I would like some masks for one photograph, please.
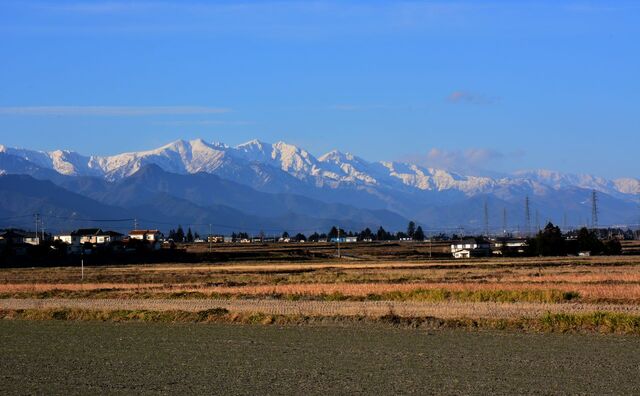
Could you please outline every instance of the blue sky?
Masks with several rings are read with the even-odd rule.
[[[425,164],[457,168],[505,171],[542,168],[615,177],[639,177],[640,119],[640,3],[636,1],[528,1],[407,2],[361,1],[275,2],[107,1],[0,1],[0,144],[41,149],[67,148],[90,154],[107,154],[151,148],[181,138],[202,138],[234,145],[255,138],[271,142],[282,140],[303,146],[318,156],[332,149],[353,152],[369,160],[405,159]]]

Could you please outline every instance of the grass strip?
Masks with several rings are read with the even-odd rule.
[[[103,289],[87,291],[54,290],[39,292],[20,292],[0,294],[0,298],[35,298],[39,299],[58,298],[134,298],[151,299],[155,298],[170,299],[274,299],[294,301],[406,301],[431,302],[444,302],[448,301],[469,302],[491,302],[510,303],[523,302],[546,303],[562,303],[576,300],[580,298],[577,292],[552,289],[544,290],[469,290],[455,291],[443,289],[416,289],[408,291],[395,291],[383,293],[371,293],[364,296],[347,294],[339,292],[324,294],[296,293],[292,294],[278,293],[261,294],[225,293],[206,293],[195,291],[162,292],[142,291],[126,291],[111,289]]]
[[[619,313],[599,312],[583,314],[555,314],[549,313],[537,318],[497,319],[474,319],[470,318],[446,319],[431,317],[402,317],[391,312],[381,317],[357,316],[318,316],[296,315],[275,315],[260,313],[236,313],[223,308],[215,308],[198,312],[176,311],[114,310],[110,311],[104,310],[54,309],[0,310],[0,320],[41,320],[90,321],[164,323],[222,323],[235,324],[295,326],[325,324],[379,324],[403,328],[414,328],[431,330],[444,329],[521,331],[543,333],[591,333],[633,335],[640,335],[640,316]]]

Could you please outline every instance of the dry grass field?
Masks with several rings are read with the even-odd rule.
[[[317,259],[303,262],[258,260],[189,265],[173,263],[148,265],[85,267],[83,280],[79,267],[0,269],[0,310],[49,309],[183,311],[209,310],[218,307],[234,312],[276,315],[344,316],[365,316],[380,317],[391,313],[404,317],[433,317],[447,319],[510,319],[539,317],[544,314],[620,313],[635,316],[640,315],[640,256],[607,257],[495,258],[464,260],[438,259]]]

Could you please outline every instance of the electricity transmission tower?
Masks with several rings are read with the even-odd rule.
[[[597,201],[598,203],[597,193],[595,189],[592,192],[592,198],[591,196],[592,204],[592,227],[595,231],[598,227],[598,214]]]
[[[505,207],[504,209],[503,207],[502,229],[503,227],[503,236],[506,235],[507,231],[507,226],[508,228],[507,221],[507,211]]]
[[[488,237],[489,235],[489,213],[488,204],[486,200],[485,199],[484,206],[484,228],[485,236]]]
[[[531,224],[530,203],[529,198],[530,197],[526,196],[525,201],[525,230],[524,230],[527,236],[530,236],[531,230]]]

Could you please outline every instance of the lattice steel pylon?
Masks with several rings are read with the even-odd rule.
[[[597,230],[598,226],[598,199],[596,190],[594,189],[592,192],[592,198],[591,196],[592,206],[592,228]]]
[[[530,197],[526,196],[525,201],[525,230],[524,230],[527,236],[529,236],[531,232],[531,222],[530,203],[529,198]]]

